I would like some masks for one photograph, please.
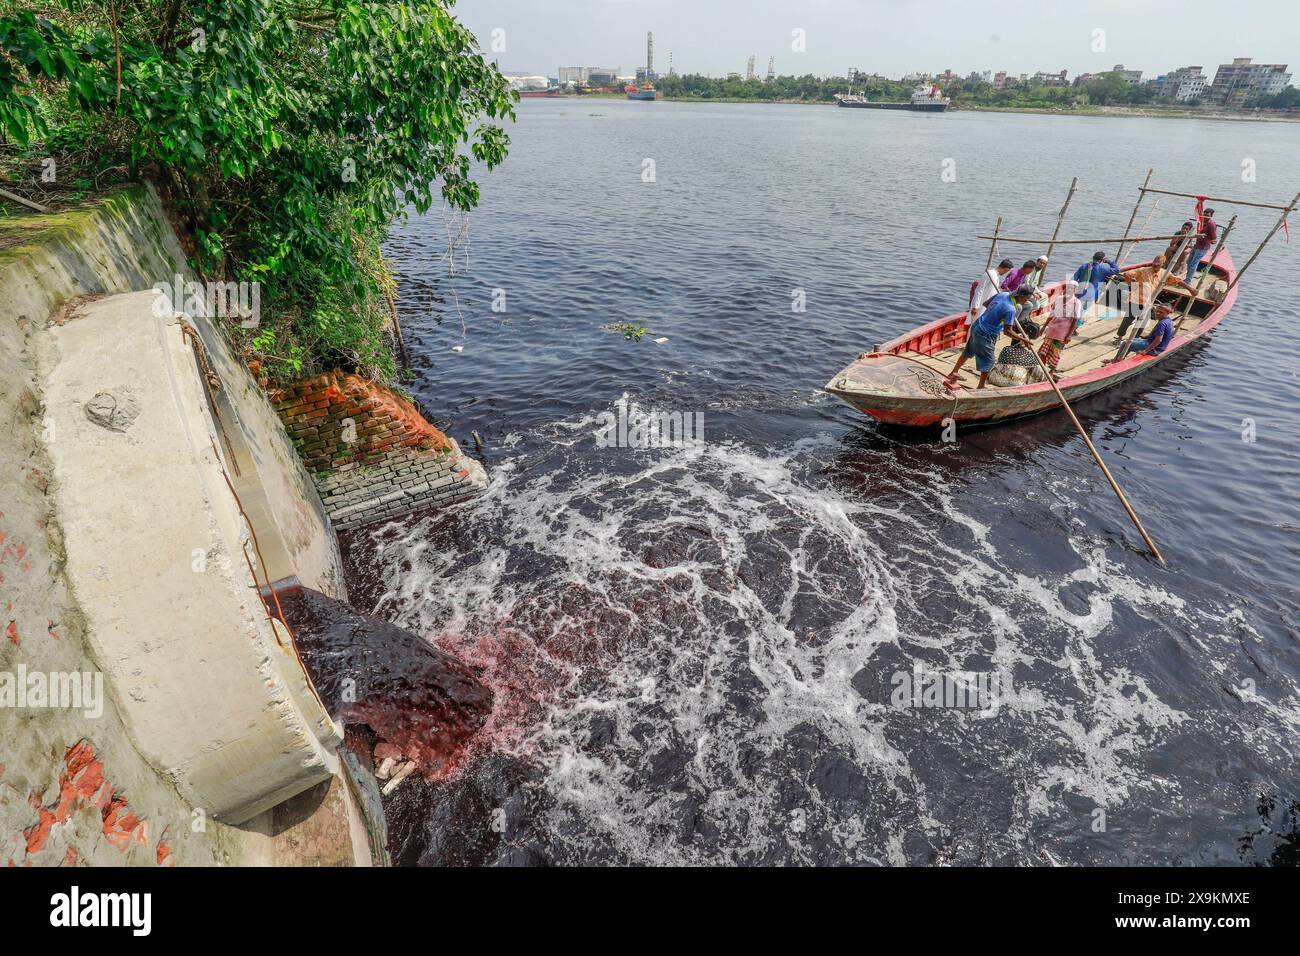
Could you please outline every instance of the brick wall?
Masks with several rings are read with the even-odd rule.
[[[487,480],[481,464],[463,455],[455,442],[429,423],[410,402],[385,387],[350,374],[336,371],[315,376],[270,393],[271,400],[314,480],[335,528],[343,530],[458,501],[478,494],[486,488]]]

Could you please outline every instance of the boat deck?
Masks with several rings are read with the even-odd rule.
[[[1123,313],[1094,302],[1085,313],[1086,322],[1064,349],[1058,369],[1059,378],[1068,378],[1100,368],[1105,360],[1113,357],[1117,350],[1114,344]],[[959,344],[928,355],[923,353],[909,350],[900,353],[933,369],[947,377],[964,347]],[[1197,289],[1199,297],[1222,297],[1229,284],[1220,277],[1208,282],[1207,274],[1198,275]],[[968,361],[959,373],[958,384],[971,390],[978,386],[980,377],[973,361]],[[1177,310],[1174,316],[1177,335],[1191,332],[1202,320],[1190,315],[1181,321]],[[1177,309],[1188,302],[1185,293],[1169,303]],[[1034,342],[1036,350],[1044,340],[1040,338]],[[1004,339],[999,345],[999,351],[1010,339]],[[1162,293],[1161,301],[1171,297]]]

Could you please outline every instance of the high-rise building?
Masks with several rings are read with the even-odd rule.
[[[1210,79],[1203,74],[1201,66],[1186,66],[1173,70],[1156,80],[1157,95],[1185,102],[1202,98]]]
[[[1277,95],[1289,85],[1291,75],[1284,64],[1255,64],[1250,57],[1234,58],[1233,63],[1219,65],[1212,84],[1204,95],[1210,103],[1227,108],[1240,108],[1255,97]]]
[[[652,81],[657,78],[654,70],[653,55],[654,44],[652,32],[647,31],[647,56],[645,72],[646,79]]]
[[[1142,71],[1138,70],[1128,70],[1124,68],[1123,64],[1116,64],[1114,68],[1111,72],[1121,76],[1131,86],[1141,83]]]
[[[756,72],[755,68],[756,60],[756,54],[751,54],[747,62],[746,79],[748,81],[753,81],[756,77]]]

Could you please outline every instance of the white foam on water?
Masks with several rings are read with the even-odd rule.
[[[462,514],[470,542],[464,551],[428,545],[437,517],[377,533],[379,567],[389,589],[379,610],[484,668],[505,714],[489,726],[490,745],[541,766],[550,800],[549,828],[574,860],[597,848],[633,862],[828,861],[899,865],[915,858],[917,839],[937,844],[944,830],[971,828],[977,821],[951,819],[947,794],[930,792],[931,746],[940,745],[995,773],[1012,822],[989,843],[1015,855],[1034,841],[1036,819],[1061,816],[1066,793],[1101,807],[1119,806],[1142,790],[1176,791],[1175,781],[1145,779],[1141,759],[1189,718],[1158,698],[1142,675],[1095,652],[1119,608],[1171,615],[1205,628],[1180,598],[1124,572],[1072,521],[1077,567],[1062,580],[1025,574],[1000,553],[995,537],[935,480],[911,480],[872,500],[849,498],[817,470],[835,442],[813,437],[780,454],[712,440],[701,450],[593,450],[594,415],[557,424],[544,438],[570,450],[522,453],[495,467],[490,491]],[[996,714],[895,711],[878,679],[854,686],[888,648],[889,671],[921,660],[934,671],[993,670],[1001,679]],[[824,792],[809,763],[834,759],[851,765],[847,783]],[[1270,705],[1279,735],[1298,726],[1300,706]],[[1086,611],[1067,608],[1065,592],[1086,595]],[[608,729],[607,745],[591,742],[596,719]],[[932,590],[940,584],[950,589],[934,609]],[[527,448],[516,435],[499,447]]]

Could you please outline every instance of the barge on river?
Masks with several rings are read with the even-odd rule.
[[[942,95],[937,85],[929,86],[923,84],[916,87],[908,101],[896,102],[867,100],[865,96],[850,94],[840,94],[835,97],[839,106],[846,108],[899,110],[906,110],[924,112],[944,112],[950,105],[950,99]]]

